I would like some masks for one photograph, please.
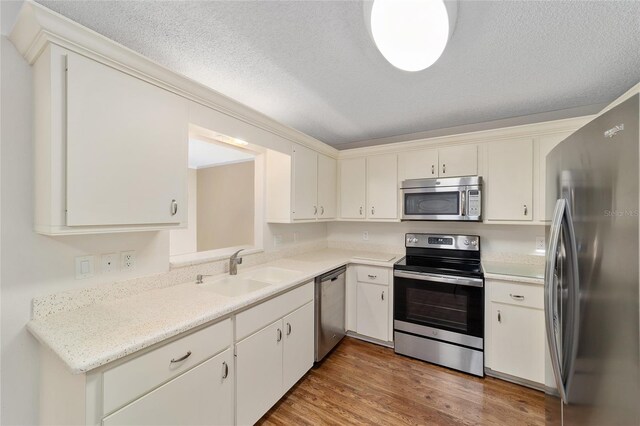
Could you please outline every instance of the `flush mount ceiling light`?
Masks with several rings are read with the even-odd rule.
[[[371,2],[365,2],[365,19],[375,44],[384,57],[394,66],[405,71],[419,71],[427,68],[437,61],[442,54],[453,31],[456,14],[456,1],[430,0],[375,0]]]

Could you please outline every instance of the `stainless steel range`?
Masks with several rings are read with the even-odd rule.
[[[421,234],[405,234],[406,256],[394,264],[394,330],[395,352],[480,376],[484,376],[484,278],[480,260],[480,236]]]

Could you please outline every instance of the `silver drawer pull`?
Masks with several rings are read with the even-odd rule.
[[[510,297],[515,300],[521,301],[525,299],[525,296],[519,295],[510,294]]]
[[[171,215],[173,216],[177,214],[178,209],[178,205],[175,199],[174,198],[171,202]]]
[[[285,334],[290,335],[292,331],[292,327],[290,323],[287,323],[287,333]]]
[[[499,323],[503,322],[502,321],[501,317],[501,313],[498,309],[497,314],[498,314],[497,317]]]
[[[376,279],[377,277],[377,275],[368,274],[368,277],[371,279]]]
[[[282,331],[279,327],[277,330],[277,342],[280,342],[282,339]]]
[[[222,378],[225,379],[228,377],[229,372],[229,368],[227,363],[225,362],[227,361],[223,361],[223,373]]]
[[[382,291],[381,298],[382,301],[386,300],[384,298],[384,291]]]
[[[177,359],[171,359],[170,363],[178,363],[183,361],[187,359],[193,353],[190,351],[188,351],[185,355]]]

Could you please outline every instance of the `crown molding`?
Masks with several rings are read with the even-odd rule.
[[[339,151],[338,159],[360,157],[370,155],[395,153],[447,146],[469,144],[475,144],[507,139],[531,138],[553,133],[572,132],[576,130],[593,119],[595,115],[594,115],[515,126],[493,129],[428,138],[402,141],[373,146],[343,150]]]
[[[45,7],[30,0],[26,0],[8,37],[31,66],[50,43],[98,61],[207,107],[279,136],[287,140],[304,146],[334,158],[338,156],[338,150],[312,137],[285,125],[202,84],[176,73],[128,48]]]

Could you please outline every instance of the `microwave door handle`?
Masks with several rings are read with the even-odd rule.
[[[467,190],[465,189],[460,192],[461,202],[461,216],[466,216],[467,214]]]

